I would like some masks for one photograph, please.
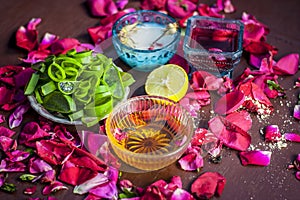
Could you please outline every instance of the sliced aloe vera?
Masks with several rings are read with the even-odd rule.
[[[70,113],[76,111],[76,105],[71,96],[65,95],[58,91],[55,91],[44,97],[43,105],[47,110],[61,113],[66,114],[66,113]]]
[[[33,73],[26,87],[24,94],[27,95],[31,95],[34,91],[36,87],[39,80],[39,76],[40,78],[39,74],[35,73]]]

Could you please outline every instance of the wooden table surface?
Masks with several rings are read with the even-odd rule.
[[[24,25],[33,17],[38,17],[42,19],[42,23],[38,27],[40,35],[49,32],[57,35],[61,38],[70,37],[76,38],[82,42],[91,42],[86,29],[99,24],[99,19],[91,16],[85,4],[85,0],[1,0],[0,7],[0,66],[22,64],[17,58],[24,57],[27,53],[15,46],[15,33],[19,26]],[[266,199],[293,200],[300,199],[300,182],[295,178],[293,170],[287,170],[286,168],[300,151],[300,143],[287,143],[287,147],[280,149],[271,149],[272,153],[271,165],[265,167],[249,166],[245,167],[241,165],[236,151],[224,149],[222,162],[218,164],[213,164],[205,160],[204,167],[200,173],[209,171],[217,171],[227,178],[227,183],[220,199],[234,199],[238,200],[253,199],[261,200]],[[300,10],[299,1],[295,0],[282,1],[278,0],[257,0],[245,1],[231,0],[237,9],[237,13],[226,15],[230,18],[241,18],[241,12],[247,12],[253,15],[260,21],[267,25],[271,31],[267,37],[267,41],[278,48],[279,52],[275,57],[275,61],[289,53],[300,53]],[[250,132],[253,138],[252,144],[257,148],[270,150],[269,145],[265,146],[259,130],[270,124],[275,124],[279,126],[282,132],[293,132],[300,133],[299,122],[292,117],[293,108],[297,101],[299,89],[293,89],[294,83],[300,75],[299,71],[295,76],[280,77],[279,82],[287,90],[287,99],[278,98],[273,101],[276,113],[266,120],[260,120],[253,114],[253,126]],[[142,173],[124,173],[122,177],[130,179],[136,185],[144,187],[159,179],[169,180],[174,174],[182,177],[184,189],[189,190],[191,182],[200,174],[196,172],[185,172],[174,164],[166,168],[154,172]],[[16,183],[17,191],[13,194],[8,194],[0,191],[0,199],[28,199],[26,195],[22,194],[24,188],[30,185],[16,180],[18,173],[11,173],[8,181]],[[84,199],[84,196],[72,194],[72,187],[68,186],[69,190],[56,192],[55,197],[59,199]],[[31,109],[26,115],[24,122],[37,119],[37,114]],[[38,185],[38,192],[32,197],[47,198],[40,193],[42,185]],[[239,65],[241,69],[248,65],[244,57]],[[130,4],[136,8],[140,7],[138,1],[131,1]],[[211,3],[215,1],[206,0],[201,2]],[[16,131],[21,130],[17,127]],[[7,115],[9,113],[1,112]]]

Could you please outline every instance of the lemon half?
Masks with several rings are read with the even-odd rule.
[[[159,67],[153,70],[147,77],[145,85],[145,90],[148,95],[153,95],[165,97],[177,102],[184,97],[188,89],[188,87],[189,83],[187,74],[183,68],[178,65],[172,64],[167,64]]]

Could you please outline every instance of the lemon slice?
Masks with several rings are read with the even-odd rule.
[[[148,76],[145,85],[145,90],[148,95],[153,95],[165,97],[175,101],[176,102],[178,101],[185,96],[186,93],[188,88],[188,78],[187,74],[183,68],[177,65],[173,64],[167,64],[159,67],[152,71]]]

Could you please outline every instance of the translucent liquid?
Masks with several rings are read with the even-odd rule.
[[[236,30],[224,30],[222,29],[218,30],[206,28],[194,28],[191,35],[191,41],[190,46],[193,48],[199,48],[199,46],[206,49],[207,50],[214,48],[220,49],[224,52],[233,52],[237,51],[238,45],[238,31]]]
[[[180,146],[183,136],[187,130],[183,130],[177,120],[171,118],[167,120],[143,121],[138,121],[138,123],[132,125],[132,126],[125,128],[127,133],[127,138],[121,142],[123,142],[122,146],[126,149],[132,152],[137,153],[142,153],[154,155],[160,155],[167,152],[172,151]]]
[[[155,23],[144,23],[142,24],[137,26],[137,29],[128,35],[129,39],[133,41],[136,49],[144,50],[148,50],[152,43],[163,34],[166,27],[162,25]],[[171,43],[174,38],[174,35],[164,35],[163,37],[156,42],[155,48],[161,48]]]

